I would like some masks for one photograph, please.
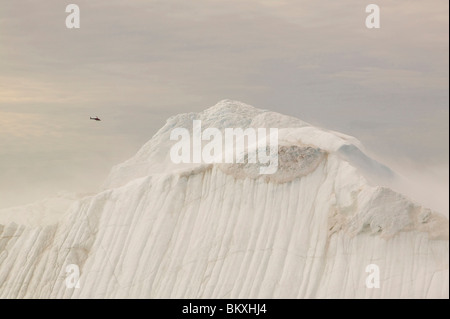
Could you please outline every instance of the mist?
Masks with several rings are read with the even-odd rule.
[[[391,186],[393,189],[405,195],[417,203],[449,217],[449,170],[448,166],[432,167],[424,167],[420,168],[412,166],[402,165],[392,165],[393,169],[401,176],[401,180]]]

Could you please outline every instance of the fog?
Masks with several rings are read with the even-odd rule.
[[[449,170],[448,166],[435,167],[425,166],[419,167],[405,161],[401,163],[391,164],[390,167],[399,175],[400,180],[390,186],[395,190],[405,195],[410,198],[415,202],[449,217]]]

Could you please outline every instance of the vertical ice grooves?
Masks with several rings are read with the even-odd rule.
[[[28,229],[14,224],[2,225],[0,229],[0,298],[13,298],[55,297],[62,298],[119,298],[126,297],[149,298],[245,298],[386,297],[444,297],[448,295],[448,240],[430,240],[426,232],[404,231],[389,239],[365,232],[350,237],[345,228],[332,233],[328,232],[331,213],[344,207],[343,214],[356,214],[367,202],[374,203],[382,192],[376,189],[372,191],[362,184],[358,184],[353,188],[340,181],[340,174],[347,167],[327,157],[309,174],[286,183],[274,183],[261,179],[237,179],[214,166],[190,175],[164,175],[140,179],[124,187],[106,191],[93,197],[85,199],[74,206],[65,221],[52,227]],[[379,265],[381,272],[381,289],[367,289],[365,285],[365,268],[370,262]],[[81,289],[68,289],[65,285],[65,267],[69,264],[78,264],[81,271]],[[402,200],[394,198],[396,203]]]

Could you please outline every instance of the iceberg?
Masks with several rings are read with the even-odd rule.
[[[189,113],[173,116],[131,159],[113,167],[99,193],[75,197],[66,196],[18,208],[0,210],[0,298],[449,298],[449,253],[448,218],[395,191],[390,186],[398,177],[391,169],[367,156],[360,142],[353,137],[314,126],[295,118],[256,108],[238,101],[224,100],[200,113]],[[192,128],[192,120],[201,120],[203,128],[278,128],[278,170],[272,175],[260,175],[258,164],[238,163],[175,163],[170,160],[170,132],[177,127]],[[74,265],[80,270],[76,285],[68,285],[68,266]]]

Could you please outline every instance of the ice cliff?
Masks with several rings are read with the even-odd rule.
[[[76,199],[65,196],[18,208],[0,210],[0,298],[449,298],[448,237],[448,219],[426,208],[389,188],[389,183],[397,177],[390,169],[366,156],[359,142],[353,137],[312,126],[297,119],[272,112],[258,109],[237,101],[224,100],[200,113],[183,114],[172,117],[134,157],[114,167],[99,194]],[[279,169],[274,175],[257,175],[253,166],[242,164],[175,164],[169,159],[170,147],[175,143],[168,138],[172,129],[178,127],[191,128],[193,119],[201,120],[203,127],[279,128]],[[79,288],[67,287],[67,265],[76,265],[80,269]],[[366,267],[373,264],[379,268],[379,288],[369,288],[366,284],[369,273]]]

